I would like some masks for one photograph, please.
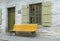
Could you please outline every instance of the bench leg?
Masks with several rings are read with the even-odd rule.
[[[31,32],[32,36],[36,36],[36,32]]]
[[[16,32],[15,30],[15,35],[18,35],[19,33],[20,32]]]
[[[15,32],[15,35],[17,35],[17,32]]]
[[[12,36],[13,36],[14,33],[11,33],[10,31],[9,35]]]

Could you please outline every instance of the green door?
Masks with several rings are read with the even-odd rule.
[[[8,8],[8,31],[13,29],[13,27],[15,23],[15,7],[11,7],[13,8]]]

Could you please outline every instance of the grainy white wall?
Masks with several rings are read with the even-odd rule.
[[[60,0],[51,0],[52,4],[52,30],[60,32]]]
[[[24,2],[20,3],[22,2],[15,2],[9,3],[3,2],[2,4],[1,2],[0,8],[2,8],[2,23],[0,29],[1,29],[1,33],[5,33],[7,29],[8,25],[8,12],[7,8],[12,7],[16,6],[15,7],[15,24],[21,24],[21,20],[22,22],[21,17],[21,13],[18,13],[19,10],[21,10],[21,6],[23,3],[26,4]]]
[[[1,31],[2,33],[6,32],[6,28],[8,27],[8,19],[7,21],[8,17],[7,18],[8,14],[7,11],[8,13],[7,8],[7,7],[11,7],[15,6],[16,7],[15,12],[16,10],[15,15],[15,24],[21,24],[21,20],[22,22],[21,17],[22,19],[21,14],[18,14],[18,10],[21,10],[21,6],[22,4],[26,4],[39,2],[51,1],[49,0],[32,0],[34,1],[27,0],[23,0],[19,1],[21,0],[17,1],[16,0],[14,1],[10,0],[12,1],[10,1],[6,3],[7,2],[3,2],[0,4],[0,8],[2,8],[2,20]],[[51,23],[52,21],[52,25],[49,29],[48,27],[47,29],[53,31],[57,31],[60,32],[60,4],[59,6],[60,2],[59,0],[55,1],[57,0],[51,0],[52,5],[51,10],[51,16],[52,14],[51,18],[52,16],[51,20],[52,19]],[[47,30],[46,29],[46,28],[41,28],[43,29]]]

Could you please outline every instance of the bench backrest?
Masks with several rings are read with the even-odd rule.
[[[23,24],[17,25],[15,24],[13,28],[13,31],[23,31],[27,32],[36,31],[37,29],[37,24]]]

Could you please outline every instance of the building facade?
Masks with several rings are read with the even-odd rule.
[[[53,1],[50,1],[50,0],[33,0],[31,1],[31,0],[5,0],[5,1],[2,1],[0,2],[0,31],[1,31],[1,33],[6,33],[6,32],[8,29],[11,29],[10,27],[12,27],[13,26],[13,24],[30,24],[30,23],[37,23],[39,27],[38,31],[39,30],[40,33],[40,30],[47,30],[47,31],[56,31],[56,28],[57,28],[57,31],[59,28],[58,25],[60,21],[57,20],[60,18],[60,17],[57,17],[57,16],[60,16],[58,15],[59,13],[58,14],[57,13],[55,13],[54,9],[56,9],[57,10],[57,8],[54,8],[55,6],[58,6],[54,4],[58,4],[53,2]],[[42,28],[40,28],[42,26]],[[57,27],[56,27],[57,24]],[[37,12],[39,12],[37,13]],[[59,9],[59,8],[58,8]],[[14,13],[14,14],[13,14]],[[56,21],[57,21],[57,22]],[[58,23],[57,22],[58,22]],[[11,24],[12,24],[12,25]],[[58,27],[58,28],[57,27]],[[59,31],[58,32],[59,32]]]

